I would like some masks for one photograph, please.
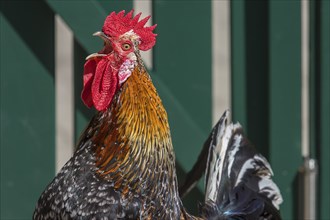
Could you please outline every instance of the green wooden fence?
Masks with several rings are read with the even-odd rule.
[[[293,191],[294,187],[292,184],[299,166],[301,165],[301,141],[300,130],[301,126],[300,99],[301,68],[300,58],[301,54],[300,6],[300,1],[265,1],[261,3],[257,1],[236,1],[232,3],[233,47],[233,107],[235,119],[242,121],[248,135],[252,141],[271,162],[275,175],[275,180],[278,184],[284,197],[285,202],[281,211],[285,217],[292,219],[294,204]]]
[[[132,1],[107,1],[103,0],[75,1],[7,1],[1,1],[0,28],[1,96],[1,219],[30,219],[38,196],[53,177],[55,172],[55,156],[54,134],[55,128],[54,104],[54,14],[59,14],[74,33],[75,113],[75,130],[77,138],[94,111],[85,108],[80,101],[81,79],[85,55],[100,50],[100,42],[90,35],[100,29],[107,14],[111,11],[128,10],[132,9]],[[293,219],[296,215],[295,177],[302,162],[301,153],[301,111],[300,107],[301,77],[301,33],[300,26],[301,18],[299,1],[242,1],[238,0],[231,3],[232,101],[233,117],[242,123],[249,137],[270,161],[274,169],[276,180],[283,194],[285,202],[282,207],[283,219]],[[154,67],[150,73],[168,112],[180,177],[190,168],[196,159],[203,142],[211,128],[211,49],[211,1],[163,1],[153,1],[153,22],[158,24],[156,31],[158,35],[153,57]],[[319,219],[330,219],[328,206],[329,202],[329,123],[329,50],[329,1],[311,1],[311,14],[315,36],[310,43],[313,49],[311,77],[311,129],[312,133],[311,140],[312,150],[320,165],[319,192]],[[196,189],[193,194],[184,201],[191,211],[196,209],[197,200],[202,201],[202,190]]]
[[[55,149],[54,126],[55,119],[54,114],[55,107],[54,102],[54,13],[45,2],[11,1],[1,1],[1,38],[0,42],[1,58],[1,163],[1,219],[31,219],[33,208],[39,193],[54,176],[54,153]]]
[[[242,123],[250,139],[271,162],[275,175],[275,180],[278,184],[284,197],[284,201],[281,211],[285,219],[297,219],[297,213],[297,170],[302,163],[301,146],[301,1],[282,1],[271,0],[267,1],[231,1],[232,39],[232,105],[234,117]],[[330,145],[329,138],[329,88],[330,84],[329,75],[329,22],[329,1],[310,1],[310,22],[311,26],[310,37],[311,58],[310,83],[311,92],[310,97],[311,125],[310,129],[311,133],[310,142],[312,157],[316,158],[320,164],[318,214],[318,219],[330,219],[329,209],[325,208],[329,202],[329,159],[330,155],[329,150]]]

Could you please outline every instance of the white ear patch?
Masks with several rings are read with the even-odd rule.
[[[134,69],[136,62],[136,58],[134,59],[126,59],[120,67],[118,73],[119,81],[120,85],[126,81],[131,74]]]

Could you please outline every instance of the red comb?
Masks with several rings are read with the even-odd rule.
[[[149,27],[144,27],[144,26],[150,18],[152,16],[148,16],[143,19],[139,21],[141,14],[140,13],[133,17],[133,9],[125,15],[125,11],[123,10],[118,13],[112,12],[106,19],[102,31],[109,36],[114,37],[118,37],[123,34],[131,30],[133,30],[140,38],[141,42],[139,46],[139,49],[144,51],[148,50],[154,46],[156,41],[156,36],[158,35],[151,32],[156,28],[157,24]]]

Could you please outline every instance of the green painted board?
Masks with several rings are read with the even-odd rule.
[[[302,163],[301,152],[301,59],[301,10],[299,1],[281,1],[271,0],[269,3],[269,61],[270,68],[269,85],[269,105],[270,117],[269,119],[270,129],[270,161],[275,175],[274,179],[281,190],[284,200],[281,210],[284,219],[294,219],[296,214],[295,207],[297,203],[295,192],[297,186],[295,180],[297,174],[298,168]]]
[[[244,128],[245,132],[248,132],[247,127],[247,114],[246,81],[246,65],[245,56],[246,54],[245,37],[246,28],[245,23],[245,0],[238,0],[233,2],[232,0],[230,10],[231,8],[231,82],[232,80],[231,89],[231,93],[232,113],[234,121],[239,121]]]
[[[0,28],[0,54],[1,82],[0,86],[1,136],[0,140],[1,146],[1,202],[0,219],[31,219],[35,205],[40,194],[53,177],[55,171],[54,134],[54,107],[54,20],[53,13],[44,2],[10,1],[1,1]]]
[[[269,112],[269,105],[268,101],[269,93],[269,84],[268,80],[269,76],[268,25],[268,1],[231,1],[231,32],[232,40],[231,44],[232,70],[232,101],[233,121],[239,121],[242,125],[249,138],[266,158],[269,158],[269,126],[268,122]]]
[[[232,99],[233,119],[241,123],[250,140],[256,145],[257,149],[269,159],[275,174],[274,178],[281,190],[284,200],[281,210],[284,219],[293,219],[296,214],[295,206],[297,202],[295,192],[296,184],[295,179],[298,169],[301,164],[301,109],[300,95],[301,89],[300,68],[301,64],[300,60],[301,56],[300,1],[277,1],[231,1],[231,29]]]
[[[320,69],[320,114],[319,118],[320,122],[319,134],[320,142],[319,149],[320,173],[320,183],[319,187],[320,193],[319,192],[320,198],[320,212],[319,219],[330,219],[330,211],[329,207],[330,201],[330,189],[329,191],[330,179],[329,171],[330,165],[330,107],[330,45],[329,41],[330,37],[330,1],[320,1]]]
[[[157,37],[157,44],[154,51],[154,70],[152,76],[168,113],[173,141],[178,161],[186,171],[191,168],[193,163],[196,159],[203,143],[211,129],[211,39],[211,1],[190,1],[188,5],[186,1],[155,1],[154,6],[154,22],[158,24],[156,29]]]

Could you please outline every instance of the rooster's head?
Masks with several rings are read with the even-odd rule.
[[[94,36],[98,36],[102,38],[104,42],[104,46],[102,50],[96,53],[90,55],[85,59],[87,60],[84,67],[84,79],[83,77],[84,87],[82,93],[82,99],[86,106],[90,107],[94,106],[99,111],[104,111],[109,107],[116,92],[131,74],[137,64],[143,65],[140,60],[139,50],[147,51],[154,46],[156,41],[156,36],[153,32],[156,26],[144,27],[144,26],[151,16],[149,16],[139,21],[141,14],[140,13],[133,17],[133,10],[125,15],[125,10],[118,13],[112,12],[106,19],[102,31],[94,33]]]

